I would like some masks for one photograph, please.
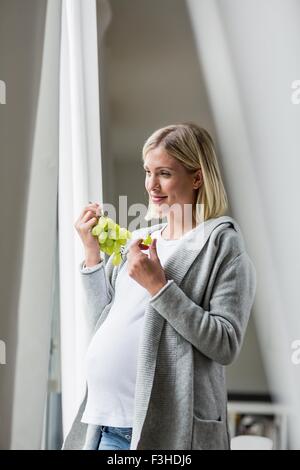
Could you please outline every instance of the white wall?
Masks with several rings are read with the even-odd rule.
[[[299,304],[300,252],[298,248],[300,229],[298,202],[300,198],[298,176],[300,171],[299,108],[291,103],[292,82],[300,76],[299,52],[300,46],[300,3],[296,0],[247,0],[242,2],[238,0],[188,0],[199,56],[204,72],[217,129],[218,139],[224,155],[224,171],[229,184],[232,208],[244,231],[247,245],[257,270],[257,293],[254,309],[255,321],[268,379],[273,395],[291,407],[292,441],[291,445],[299,448],[300,438],[300,404],[299,400],[300,376],[297,368],[291,361],[291,342],[300,336]]]
[[[6,342],[7,364],[0,367],[0,449],[9,449],[12,422],[14,377],[17,342],[18,300],[21,278],[21,265],[24,236],[25,213],[32,153],[32,149],[40,81],[46,8],[47,2],[43,0],[0,0],[0,78],[6,82],[6,105],[0,105],[0,142],[1,148],[0,171],[1,243],[0,247],[3,266],[0,276],[1,293],[0,298],[0,338]]]
[[[50,328],[52,315],[54,259],[56,250],[57,228],[58,121],[58,87],[60,0],[42,1],[3,0],[0,5],[0,54],[1,71],[7,86],[6,104],[1,109],[0,139],[2,156],[0,165],[1,217],[2,222],[1,241],[1,258],[5,269],[1,273],[1,335],[7,344],[7,364],[1,367],[1,391],[0,410],[1,416],[0,447],[4,449],[39,449],[41,445],[48,376],[50,343]]]

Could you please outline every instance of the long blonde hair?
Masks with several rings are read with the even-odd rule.
[[[204,129],[193,123],[188,122],[179,124],[169,125],[155,131],[145,142],[142,151],[142,158],[144,162],[148,152],[160,146],[168,153],[168,155],[175,158],[185,167],[187,171],[192,172],[201,169],[203,180],[203,184],[198,188],[197,193],[196,202],[193,208],[193,215],[197,225],[206,220],[224,215],[228,209],[228,199],[222,179],[213,141],[209,133]],[[154,205],[149,197],[148,210],[145,217],[146,222],[156,217]]]

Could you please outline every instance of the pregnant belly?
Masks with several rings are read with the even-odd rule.
[[[106,327],[97,331],[88,349],[86,357],[86,373],[88,384],[95,386],[99,386],[105,384],[114,387],[121,381],[129,383],[135,383],[136,377],[138,353],[138,348],[139,338],[136,329],[128,327],[125,332],[123,328],[110,328]]]

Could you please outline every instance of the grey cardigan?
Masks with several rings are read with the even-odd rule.
[[[230,440],[227,421],[227,395],[224,366],[233,362],[240,352],[256,290],[256,270],[246,251],[243,237],[237,222],[229,216],[221,216],[202,223],[179,243],[176,252],[171,255],[164,267],[168,283],[147,304],[138,358],[131,450],[155,449],[176,450],[205,449],[230,449]],[[114,297],[115,282],[119,271],[123,267],[131,240],[125,246],[123,262],[118,266],[113,266],[111,257],[100,264],[99,269],[89,274],[82,274],[82,279],[88,302],[87,317],[94,334],[109,314]],[[63,445],[63,449],[82,449],[85,441],[87,424],[80,422],[86,403],[87,389],[75,419]],[[166,224],[158,224],[134,231],[133,238],[141,238]]]

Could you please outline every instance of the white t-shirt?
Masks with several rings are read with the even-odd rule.
[[[127,274],[127,262],[125,262],[116,279],[115,296],[113,304],[107,317],[93,337],[87,351],[85,365],[88,390],[88,397],[86,407],[81,421],[85,423],[116,427],[132,427],[133,423],[134,399],[137,368],[139,342],[142,330],[146,305],[151,297],[147,290]],[[157,238],[157,251],[162,267],[175,250],[180,240],[165,240],[160,236],[163,228],[150,234],[152,238]],[[143,253],[149,254],[149,250],[143,250]]]

